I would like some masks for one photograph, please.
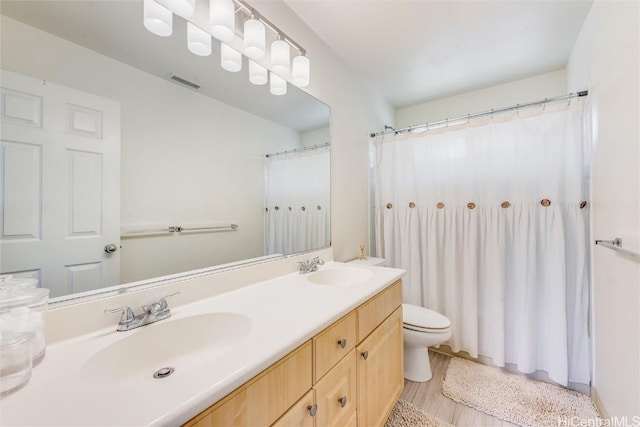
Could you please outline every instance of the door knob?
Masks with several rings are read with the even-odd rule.
[[[314,417],[316,415],[317,411],[317,404],[314,404],[309,406],[308,405],[307,409],[310,415],[310,416]]]
[[[344,349],[346,345],[346,339],[340,339],[338,342],[338,344],[340,347]]]
[[[368,351],[365,351],[361,353],[361,357],[362,356],[364,360],[367,360],[369,356],[369,355]]]
[[[116,252],[118,248],[117,247],[115,244],[108,244],[104,247],[104,251],[107,253],[111,253]]]

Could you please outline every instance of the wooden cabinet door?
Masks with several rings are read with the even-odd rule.
[[[402,310],[399,306],[395,311],[358,346],[357,351],[358,411],[358,425],[368,427],[383,426],[401,393],[404,385],[403,373]]]
[[[355,349],[353,349],[314,386],[318,410],[316,419],[317,427],[340,427],[347,426],[356,410],[356,394],[357,384],[356,361]]]

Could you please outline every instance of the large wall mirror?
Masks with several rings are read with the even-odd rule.
[[[174,16],[173,35],[161,38],[148,32],[142,24],[143,1],[1,1],[2,139],[0,192],[2,199],[0,265],[2,274],[37,278],[59,301],[111,287],[266,256],[277,256],[329,246],[329,107],[289,83],[286,95],[273,96],[266,87],[249,83],[246,57],[241,72],[231,73],[220,68],[220,44],[214,39],[212,56],[198,57],[187,50],[186,21]],[[196,7],[207,7],[207,1],[196,0]]]

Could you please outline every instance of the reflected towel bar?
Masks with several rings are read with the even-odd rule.
[[[192,232],[226,231],[235,231],[239,228],[237,224],[228,224],[230,225],[217,226],[195,227],[171,226],[167,228],[150,230],[145,230],[129,231],[121,233],[121,238],[140,237],[159,235],[169,234],[173,233]]]
[[[611,249],[622,254],[630,257],[636,260],[640,260],[640,253],[629,250],[622,247],[622,238],[615,238],[612,240],[595,240],[595,244],[606,248]]]

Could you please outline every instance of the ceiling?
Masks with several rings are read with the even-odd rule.
[[[283,0],[353,71],[367,80],[389,103],[398,108],[449,96],[564,68],[593,0],[439,0]]]

